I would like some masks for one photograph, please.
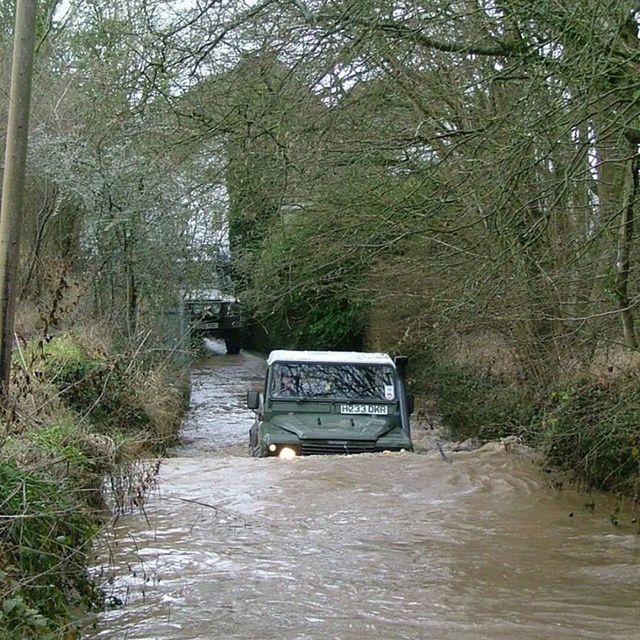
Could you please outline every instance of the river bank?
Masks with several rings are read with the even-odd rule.
[[[0,527],[0,629],[3,637],[19,640],[30,638],[74,638],[84,611],[101,602],[102,595],[86,572],[92,543],[108,515],[103,500],[103,484],[106,478],[115,501],[111,509],[122,513],[141,503],[145,493],[154,483],[158,464],[141,460],[162,453],[173,439],[180,424],[188,388],[188,372],[165,352],[154,350],[148,335],[128,348],[115,343],[106,326],[38,337],[20,345],[15,356],[11,407],[3,426],[0,456],[0,501],[2,516]]]
[[[410,388],[421,401],[418,405],[418,417],[429,423],[435,414],[454,441],[474,439],[481,443],[510,438],[536,449],[550,467],[568,472],[573,479],[587,489],[605,490],[626,495],[637,501],[640,489],[640,429],[638,417],[640,402],[640,372],[635,361],[627,359],[624,364],[606,358],[597,366],[569,369],[561,376],[545,379],[524,370],[496,365],[497,355],[494,348],[489,350],[492,359],[477,357],[460,361],[449,353],[436,357],[430,352],[416,352],[410,360]]]

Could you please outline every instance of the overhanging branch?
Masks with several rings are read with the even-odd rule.
[[[526,51],[527,47],[521,39],[500,40],[494,39],[484,44],[472,44],[464,42],[450,42],[439,40],[428,35],[423,28],[412,27],[399,21],[379,19],[375,20],[358,17],[347,13],[338,14],[323,12],[314,15],[301,0],[288,0],[299,11],[305,21],[312,25],[326,25],[337,26],[356,25],[372,31],[394,36],[406,40],[410,40],[426,48],[433,49],[444,52],[483,56],[508,56]]]
[[[411,27],[395,21],[387,20],[368,20],[360,18],[333,16],[322,16],[323,21],[333,18],[334,22],[340,20],[375,31],[389,35],[393,35],[405,40],[410,40],[426,48],[433,49],[444,52],[483,56],[507,56],[523,52],[525,48],[521,40],[497,41],[485,44],[472,44],[461,42],[448,42],[439,40],[426,34],[424,29]]]

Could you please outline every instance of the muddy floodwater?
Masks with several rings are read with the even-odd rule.
[[[613,497],[585,495],[565,485],[563,489],[536,465],[523,446],[507,453],[497,443],[469,453],[450,453],[450,463],[426,443],[418,453],[374,454],[299,458],[292,461],[248,458],[247,437],[253,414],[244,408],[246,389],[259,388],[264,362],[243,353],[237,356],[213,355],[194,366],[191,407],[184,424],[179,444],[161,464],[158,486],[142,513],[124,516],[101,544],[97,568],[112,606],[101,613],[86,638],[152,640],[223,639],[280,640],[447,639],[532,640],[597,639],[638,640],[640,636],[640,536],[632,513],[616,514]],[[424,428],[417,426],[415,435],[419,446],[423,442]]]

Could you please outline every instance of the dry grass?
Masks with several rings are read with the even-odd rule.
[[[453,336],[448,342],[445,351],[452,362],[463,367],[468,367],[474,371],[512,380],[516,378],[520,367],[519,359],[515,349],[504,336],[494,332],[482,331],[470,334]]]
[[[136,397],[136,402],[149,418],[152,431],[149,435],[157,443],[161,445],[173,438],[179,426],[184,407],[182,381],[177,379],[177,372],[164,368],[157,368],[148,372],[140,371],[134,376],[132,391]]]
[[[40,334],[43,326],[42,317],[42,312],[34,302],[28,300],[19,302],[16,310],[15,323],[16,334],[22,338],[23,342],[33,338]]]
[[[620,345],[614,345],[597,349],[588,368],[588,374],[595,381],[603,385],[607,385],[618,379],[640,372],[640,353],[629,349]]]

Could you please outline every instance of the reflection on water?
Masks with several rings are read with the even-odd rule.
[[[247,355],[209,359],[195,367],[191,412],[185,423],[183,443],[162,463],[159,488],[142,515],[122,518],[104,545],[105,583],[113,601],[125,601],[125,606],[102,612],[96,630],[87,637],[106,639],[334,639],[349,640],[389,638],[436,639],[638,639],[640,618],[636,603],[640,594],[639,544],[636,526],[628,522],[614,528],[609,521],[612,506],[606,497],[597,497],[594,513],[587,495],[551,489],[547,479],[523,453],[508,453],[493,444],[473,453],[452,454],[452,464],[446,464],[438,454],[369,454],[347,457],[309,457],[289,461],[247,458],[246,438],[252,414],[242,408],[246,388],[258,388],[263,363]]]

